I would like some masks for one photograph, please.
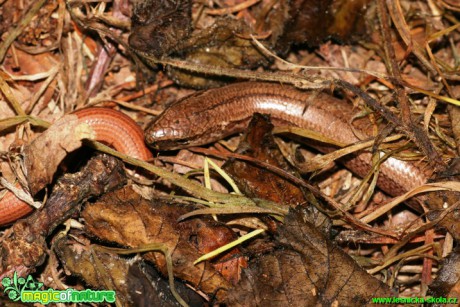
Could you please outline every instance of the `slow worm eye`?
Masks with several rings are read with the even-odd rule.
[[[190,141],[186,139],[179,139],[181,140],[177,140],[176,142],[181,145],[186,145],[190,144]]]

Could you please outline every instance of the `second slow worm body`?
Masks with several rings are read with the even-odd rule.
[[[201,145],[213,142],[233,134],[243,131],[254,113],[270,114],[272,122],[276,125],[289,125],[309,129],[320,133],[326,137],[345,144],[352,144],[359,141],[358,134],[365,138],[370,136],[369,129],[371,125],[364,119],[353,121],[354,129],[350,126],[355,113],[348,103],[323,93],[315,93],[299,90],[293,87],[276,84],[255,82],[248,82],[234,84],[220,88],[208,90],[185,98],[173,104],[162,113],[151,125],[146,132],[146,140],[149,145],[157,149],[166,150]],[[411,162],[403,161],[391,157],[380,166],[380,172],[377,184],[382,190],[393,196],[399,195],[426,182],[430,174],[430,170],[424,170]],[[364,177],[370,170],[372,165],[370,152],[361,151],[341,161],[346,167],[359,176]],[[333,147],[322,146],[317,148],[324,152],[333,151]]]
[[[82,109],[72,113],[78,116],[80,121],[89,125],[95,133],[95,140],[102,142],[129,156],[144,160],[148,160],[152,158],[152,154],[145,145],[143,132],[137,124],[128,116],[120,112],[106,108],[94,108]],[[0,226],[11,223],[33,211],[33,208],[26,203],[19,199],[12,193],[9,190],[4,196],[0,202]]]

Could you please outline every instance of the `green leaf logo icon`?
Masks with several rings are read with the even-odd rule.
[[[20,290],[18,284],[25,283],[25,279],[23,278],[19,278],[17,277],[17,273],[15,272],[12,280],[8,277],[3,278],[1,282],[3,287],[4,287],[4,292],[7,293],[9,298],[14,301],[18,301],[20,297]]]

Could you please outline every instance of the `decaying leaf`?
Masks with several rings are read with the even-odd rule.
[[[460,298],[460,258],[459,249],[457,246],[448,257],[443,260],[442,267],[438,274],[437,278],[433,282],[430,286],[428,294],[434,297],[455,298]],[[438,304],[435,306],[440,306],[443,304]]]
[[[306,201],[302,190],[294,184],[262,167],[250,163],[246,161],[231,159],[224,165],[223,169],[231,175],[245,195],[266,199],[285,205],[295,206],[304,204]],[[294,172],[294,170],[288,166],[276,145],[272,134],[273,125],[270,123],[268,118],[260,114],[256,114],[248,127],[247,131],[239,145],[237,153],[246,155],[284,169],[288,172]]]
[[[35,194],[51,182],[56,171],[59,165],[66,156],[71,152],[81,147],[83,139],[87,138],[91,139],[93,134],[88,125],[81,123],[76,115],[67,115],[57,121],[52,125],[43,133],[34,139],[29,145],[25,147],[24,153],[25,157],[25,163],[29,180],[29,184],[32,194]],[[47,150],[43,150],[45,147]]]
[[[460,192],[447,190],[449,191],[439,191],[429,194],[426,202],[429,209],[428,217],[431,221],[435,220],[441,216],[447,208],[457,204],[460,198]],[[443,228],[448,229],[451,235],[456,239],[460,239],[460,221],[458,213],[458,209],[455,209],[449,213],[435,225],[438,228]],[[447,170],[442,173],[438,174],[438,181],[458,181],[460,172],[460,159],[454,159],[451,163]],[[442,182],[440,182],[440,187],[442,186]]]
[[[318,212],[310,204],[303,209],[299,207],[286,217],[284,225],[279,225],[274,244],[278,246],[273,251],[254,258],[249,269],[243,271],[243,277],[237,287],[231,290],[226,302],[230,305],[253,306],[274,305],[281,306],[286,304],[303,306],[319,304],[328,305],[338,302],[353,302],[353,304],[366,304],[373,296],[388,295],[392,292],[387,286],[367,273],[327,237],[330,230],[328,219]],[[273,199],[279,202],[286,196],[298,195],[299,199],[305,199],[301,190],[286,180],[268,171],[244,161],[231,161],[225,167],[245,192],[252,196]],[[239,152],[270,163],[288,169],[271,134],[272,127],[263,116],[255,116],[239,147]],[[285,202],[294,206],[300,203]],[[325,219],[325,224],[319,223]]]
[[[226,304],[233,306],[311,306],[318,305],[329,306],[335,304],[342,306],[367,305],[372,297],[385,297],[394,295],[389,287],[366,272],[349,256],[329,240],[312,225],[303,218],[301,209],[295,209],[286,217],[284,225],[279,227],[276,239],[278,246],[274,252],[260,256],[251,261],[249,269],[244,270],[242,279],[238,285],[229,292]]]
[[[82,213],[86,223],[87,230],[99,238],[106,241],[115,242],[123,246],[134,247],[144,246],[150,244],[161,244],[172,253],[174,276],[187,282],[194,287],[219,298],[225,297],[226,290],[231,288],[231,283],[224,278],[209,261],[203,262],[193,266],[193,262],[207,250],[210,243],[205,243],[209,240],[213,241],[213,237],[209,238],[210,233],[221,239],[214,240],[213,246],[225,244],[234,236],[225,235],[229,229],[222,224],[203,219],[192,219],[178,223],[179,216],[194,209],[156,199],[152,204],[143,199],[128,187],[111,194],[107,194],[95,203],[88,203]],[[145,253],[145,259],[154,262],[166,277],[166,265],[164,255],[160,252]],[[242,263],[238,260],[237,254],[229,254],[231,259],[218,259],[217,264],[227,261],[237,261],[237,264],[229,263],[239,275],[240,268],[234,266]],[[210,229],[201,229],[205,227]]]
[[[331,227],[330,221],[310,203],[315,201],[314,197],[300,187],[291,182],[285,178],[251,162],[231,159],[223,167],[233,178],[245,195],[257,198],[267,199],[286,206],[295,207],[299,205],[308,208],[311,212],[311,222],[323,229],[326,233]],[[296,173],[286,162],[274,140],[272,133],[273,126],[269,121],[269,117],[260,114],[256,114],[251,121],[243,138],[238,147],[237,152],[253,158],[257,161],[262,161],[267,162],[286,171],[286,173],[296,175]]]
[[[181,306],[171,293],[167,281],[159,275],[156,270],[149,268],[149,266],[138,258],[128,258],[119,256],[114,253],[106,253],[83,243],[86,239],[78,238],[81,242],[65,237],[60,237],[55,244],[55,250],[64,266],[64,268],[72,274],[83,278],[85,282],[95,288],[115,290],[117,298],[123,306],[147,306],[147,304],[158,306]],[[190,305],[202,305],[204,302],[203,298],[180,282],[176,282],[175,287],[182,298]]]

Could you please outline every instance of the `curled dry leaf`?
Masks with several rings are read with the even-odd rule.
[[[237,239],[237,237],[231,229],[219,223],[214,223],[211,221],[204,222],[198,219],[196,219],[190,222],[193,226],[193,230],[197,237],[197,245],[200,253],[204,254],[209,253]],[[242,268],[247,268],[247,263],[246,258],[241,256],[241,251],[237,248],[233,248],[228,252],[214,258],[212,262],[214,266],[214,268],[233,284],[236,284],[239,280]]]
[[[91,139],[94,135],[89,125],[80,123],[76,115],[66,115],[57,121],[43,133],[33,140],[24,150],[26,170],[29,180],[29,184],[32,194],[35,194],[47,185],[52,182],[53,177],[59,165],[69,152],[71,152],[81,147],[83,139]]]

